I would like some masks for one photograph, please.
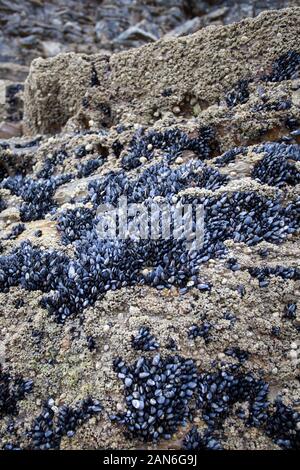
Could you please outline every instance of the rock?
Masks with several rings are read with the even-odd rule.
[[[17,207],[8,207],[0,212],[0,225],[1,229],[5,229],[8,225],[19,222],[20,218],[19,211]]]
[[[73,198],[75,201],[81,199],[87,195],[87,191],[88,183],[95,178],[91,177],[78,182],[79,181],[72,181],[69,183],[67,183],[58,188],[55,194],[54,200],[61,205],[70,202]]]
[[[225,7],[227,6],[219,8],[218,8],[212,11],[206,15],[205,16],[206,19],[213,20],[220,19],[220,18],[225,16],[229,11],[229,7]],[[250,16],[252,15],[248,15],[246,16]]]
[[[100,9],[96,0],[79,3],[75,0],[31,1],[22,2],[22,8],[17,0],[6,1],[2,0],[0,4],[1,23],[0,42],[0,54],[1,62],[8,60],[22,64],[29,64],[35,57],[50,57],[59,52],[96,52],[100,47],[109,51],[123,50],[125,48],[139,46],[162,36],[171,31],[173,35],[177,36],[191,33],[202,27],[212,24],[228,24],[246,17],[255,17],[264,10],[282,8],[299,4],[294,0],[272,0],[266,1],[250,0],[240,2],[193,0],[187,3],[186,0],[177,0],[172,2],[156,0],[149,2],[138,0],[132,3],[126,0],[102,0]],[[46,18],[51,18],[51,25],[47,22]]]
[[[196,424],[205,442],[207,425],[227,449],[271,449],[289,445],[296,447],[299,393],[295,388],[298,372],[299,305],[296,311],[299,249],[297,215],[299,188],[298,137],[300,110],[297,104],[298,80],[273,81],[264,79],[279,68],[287,79],[297,70],[299,43],[299,8],[270,13],[226,27],[216,26],[232,14],[254,14],[251,0],[239,7],[226,0],[229,9],[222,17],[217,9],[226,2],[191,1],[189,14],[182,15],[183,0],[158,0],[138,2],[103,0],[99,9],[87,8],[94,2],[77,2],[78,11],[63,10],[49,25],[41,24],[41,11],[54,12],[62,0],[23,2],[35,6],[36,18],[33,32],[30,15],[23,15],[16,2],[0,1],[0,8],[12,17],[11,22],[24,36],[39,36],[37,49],[27,44],[29,55],[37,53],[44,40],[79,50],[77,43],[87,32],[82,54],[66,53],[47,60],[35,59],[26,87],[26,117],[29,130],[60,134],[0,139],[0,232],[0,290],[2,346],[0,340],[0,362],[8,364],[16,375],[34,380],[33,394],[22,401],[14,419],[5,416],[0,446],[42,447],[71,448],[143,448],[147,437],[149,449],[182,449],[184,435]],[[182,200],[204,199],[208,220],[204,250],[194,254],[170,240],[142,244],[139,250],[134,243],[98,239],[95,215],[101,203],[115,202],[124,193],[130,201],[165,202],[165,196],[174,204]],[[102,18],[101,40],[106,47],[120,49],[148,41],[143,36],[130,36],[117,44],[116,38],[138,23],[141,30],[164,34],[195,15],[212,25],[188,37],[168,38],[138,49],[115,54],[93,53],[90,32]],[[74,405],[88,395],[102,401],[105,413],[83,425],[81,408],[75,412]],[[87,401],[84,409],[100,411],[100,403]],[[147,353],[155,338],[159,344],[159,354]],[[65,426],[64,414],[71,418],[71,426]],[[8,432],[7,424],[16,426],[15,433]],[[286,305],[294,317],[285,318]],[[189,331],[194,331],[195,340],[189,340]],[[85,164],[92,172],[81,171]],[[285,404],[279,406],[280,393]],[[156,11],[163,13],[154,21]]]
[[[300,107],[300,86],[299,84],[299,89],[293,92],[292,96],[292,100],[295,105]]]
[[[6,101],[5,105],[6,111],[6,120],[13,122],[17,122],[22,120],[23,116],[23,92],[24,86],[20,83],[11,83],[6,86],[6,95],[5,97]]]
[[[16,63],[8,62],[0,62],[0,75],[1,79],[10,80],[8,81],[15,82],[23,82],[26,78],[28,74],[29,70],[29,66],[21,65]]]
[[[83,54],[92,54],[104,50],[108,53],[135,47],[155,41],[161,37],[178,37],[193,33],[207,25],[231,23],[247,16],[254,17],[266,9],[279,8],[297,4],[297,0],[271,0],[266,3],[255,0],[249,0],[238,5],[225,0],[217,3],[208,1],[191,1],[187,9],[186,0],[179,0],[170,3],[165,1],[155,0],[149,5],[141,0],[135,1],[133,5],[125,0],[103,0],[99,9],[95,1],[78,3],[74,0],[56,0],[52,2],[29,1],[24,3],[22,9],[16,0],[6,2],[2,0],[0,4],[1,23],[0,42],[0,78],[19,83],[24,81],[28,72],[28,66],[33,59],[40,57],[46,58],[53,57],[63,52],[77,52]],[[194,115],[200,114],[202,108],[198,103],[194,108]],[[50,26],[44,18],[53,18]],[[162,117],[156,110],[153,117]],[[20,101],[19,110],[22,115],[22,102]],[[6,119],[2,111],[0,119]]]
[[[0,124],[0,138],[3,139],[9,139],[13,137],[17,137],[22,135],[22,125],[21,123],[3,122],[1,123]]]
[[[138,39],[142,39],[147,42],[155,41],[159,38],[148,32],[141,29],[140,27],[136,26],[132,26],[119,35],[115,40],[117,42],[121,42],[125,41]]]
[[[7,86],[11,83],[9,80],[0,80],[0,121],[4,119],[5,119],[6,115],[5,107],[6,99],[6,90]]]
[[[0,80],[0,119],[16,122],[21,120],[23,116],[23,102],[22,95],[23,85],[18,83],[14,83],[8,80]]]
[[[44,57],[49,58],[47,57],[52,57],[64,51],[65,48],[64,47],[60,42],[52,41],[42,41],[42,45],[44,54]]]
[[[39,59],[33,61],[25,87],[26,119],[27,129],[32,133],[41,132],[54,133],[60,131],[72,117],[72,125],[82,128],[91,118],[98,127],[103,121],[106,127],[118,122],[128,116],[132,123],[148,124],[153,118],[153,109],[155,109],[154,115],[160,116],[178,106],[178,99],[186,102],[187,92],[205,103],[205,108],[221,101],[225,95],[239,80],[261,74],[261,63],[267,69],[277,57],[287,51],[299,48],[300,24],[298,20],[300,8],[264,13],[252,20],[246,20],[238,24],[199,31],[193,35],[177,39],[162,40],[143,48],[109,56],[101,54],[89,55],[61,54],[54,58],[45,60]],[[92,66],[96,69],[99,85],[91,87]],[[274,34],[274,23],[283,32],[280,41]],[[176,94],[164,95],[164,90],[170,89],[176,82]],[[82,109],[82,98],[88,96],[89,106]],[[246,56],[242,37],[249,37]],[[234,50],[234,54],[225,52],[224,43],[229,51]],[[185,113],[193,113],[185,106]],[[151,78],[154,73],[156,78],[155,83]]]
[[[200,17],[196,17],[192,19],[191,19],[180,25],[175,28],[166,34],[165,37],[173,37],[171,36],[177,37],[186,35],[194,33],[200,29],[202,27],[203,23]]]

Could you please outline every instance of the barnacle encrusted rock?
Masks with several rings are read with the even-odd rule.
[[[35,61],[25,89],[27,126],[34,137],[0,140],[0,391],[4,414],[0,422],[0,449],[52,448],[243,449],[300,448],[299,379],[299,247],[300,77],[299,8],[260,15],[257,19],[226,27],[209,28],[190,37],[164,41],[130,52],[107,56],[60,55],[56,59]],[[203,246],[190,254],[180,240],[101,240],[96,231],[98,204],[117,204],[120,196],[127,195],[128,202],[148,204],[165,198],[173,207],[179,201],[205,205]],[[30,393],[15,394],[14,418],[9,414],[11,377],[18,377],[30,384]]]
[[[221,106],[225,96],[240,80],[252,78],[254,82],[269,71],[273,61],[279,56],[292,50],[299,51],[300,45],[300,8],[292,8],[287,10],[265,12],[253,20],[247,19],[239,23],[223,27],[209,27],[190,36],[175,39],[163,40],[137,49],[109,56],[101,54],[90,55],[62,54],[50,59],[37,59],[33,61],[25,89],[26,120],[29,131],[51,133],[60,131],[71,118],[76,127],[110,127],[122,120],[134,123],[150,124],[162,118],[171,119],[174,114],[185,119],[200,115],[212,108],[218,107],[222,117],[226,119]]]

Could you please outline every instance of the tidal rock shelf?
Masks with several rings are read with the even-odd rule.
[[[25,88],[25,112],[28,135],[0,141],[0,444],[3,449],[121,449],[300,449],[299,339],[300,321],[299,313],[300,139],[300,8],[272,11],[230,26],[210,27],[188,37],[159,41],[139,49],[107,56],[64,54],[52,59],[34,61]],[[145,207],[165,199],[174,208],[178,202],[204,205],[204,234],[202,247],[192,251],[177,237],[164,240],[98,239],[99,205],[116,205],[125,195],[129,203],[140,203]]]

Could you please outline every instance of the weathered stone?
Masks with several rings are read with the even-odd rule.
[[[3,139],[10,139],[11,137],[15,137],[23,135],[22,134],[22,124],[20,123],[7,122],[4,122],[0,123],[0,138]]]
[[[88,128],[88,122],[92,120],[98,127],[108,127],[122,120],[133,123],[149,124],[155,121],[155,116],[160,116],[171,111],[189,96],[193,96],[207,107],[220,103],[226,94],[240,79],[255,78],[263,75],[277,57],[290,50],[300,50],[300,8],[263,13],[253,20],[247,20],[225,27],[212,27],[198,32],[191,36],[176,39],[162,40],[138,49],[116,54],[110,57],[101,54],[87,55],[62,54],[52,59],[45,60],[39,59],[33,61],[25,89],[26,113],[26,123],[30,132],[44,132],[53,133],[59,131],[71,118],[75,127]],[[98,85],[93,87],[91,81],[93,67],[97,74]],[[164,94],[164,90],[171,90],[171,93]],[[83,97],[86,103],[82,107]],[[243,40],[247,36],[247,43]]]

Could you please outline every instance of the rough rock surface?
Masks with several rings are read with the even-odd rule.
[[[70,54],[62,55],[46,60],[38,59],[33,61],[25,87],[26,121],[29,128],[33,133],[38,132],[52,133],[60,130],[71,119],[83,129],[108,128],[123,120],[132,123],[149,124],[182,120],[214,115],[224,122],[232,111],[224,110],[225,96],[241,79],[253,79],[251,86],[255,89],[261,83],[261,79],[268,71],[275,58],[291,50],[298,50],[300,43],[300,24],[297,16],[300,10],[287,9],[283,11],[266,12],[254,20],[247,20],[225,27],[211,27],[187,37],[160,41],[138,49],[114,55],[110,57],[100,54],[85,56]]]
[[[219,388],[225,411],[212,427],[224,449],[262,449],[299,448],[299,300],[299,249],[300,8],[262,14],[258,18],[225,27],[211,27],[188,37],[158,42],[136,50],[109,56],[61,55],[52,59],[34,61],[26,86],[26,124],[33,136],[0,141],[0,228],[1,232],[0,281],[0,366],[12,375],[0,375],[5,406],[0,409],[0,444],[5,448],[88,448],[170,448],[181,449],[193,425],[204,434],[215,411],[208,408],[212,402],[219,414],[220,402],[216,404],[213,387]],[[163,257],[157,269],[155,253],[144,261],[142,269],[122,286],[110,277],[106,293],[98,289],[103,280],[93,277],[94,270],[114,269],[106,259],[94,259],[88,274],[82,281],[80,270],[88,261],[76,251],[90,229],[89,214],[98,203],[112,199],[120,187],[134,197],[160,196],[167,187],[172,198],[197,198],[210,204],[215,197],[217,206],[210,215],[222,230],[224,224],[229,234],[213,254],[200,258],[195,275],[189,271],[182,282],[175,282],[160,272],[171,268]],[[254,384],[247,398],[228,388],[228,396],[222,395],[222,379],[204,394],[205,409],[191,401],[185,425],[179,418],[175,433],[164,432],[161,439],[144,442],[139,428],[133,433],[123,415],[130,401],[125,398],[124,376],[112,364],[121,355],[126,365],[132,365],[142,356],[153,359],[158,351],[163,359],[175,354],[194,361],[201,389],[201,374],[226,373],[232,364],[237,366],[241,376],[263,387],[256,397]],[[53,444],[51,431],[41,417],[44,401],[49,402],[45,414],[59,416],[63,405],[75,408],[87,396],[101,401],[104,411],[98,414],[99,405],[74,429],[66,426]],[[159,351],[137,350],[132,344],[141,327],[147,327],[159,345]],[[61,254],[61,267],[66,270],[64,276],[46,261],[48,250]],[[33,391],[22,389],[14,374],[33,381]],[[37,260],[32,261],[28,241],[38,250]],[[183,252],[179,271],[184,274],[187,262]],[[163,171],[155,181],[155,168],[164,165]],[[8,258],[18,246],[21,251],[16,258]],[[140,401],[135,398],[134,408],[143,411]],[[128,266],[137,261],[137,257],[128,256]],[[162,428],[170,410],[165,410],[161,423]],[[55,308],[55,299],[68,308]],[[207,221],[212,238],[218,236]],[[275,412],[280,399],[284,410]],[[289,270],[278,274],[277,265]],[[4,386],[10,380],[10,394]],[[291,407],[293,416],[288,415],[286,407]],[[206,445],[214,448],[215,438]]]
[[[138,0],[133,1],[121,0],[91,0],[84,2],[78,2],[74,0],[54,0],[50,1],[30,0],[23,0],[22,4],[17,0],[0,0],[0,7],[1,40],[0,49],[0,62],[25,64],[29,64],[36,57],[50,57],[62,52],[71,52],[92,53],[100,49],[115,51],[136,47],[156,40],[166,34],[177,36],[191,33],[210,24],[226,24],[238,21],[246,17],[253,17],[265,10],[283,8],[297,5],[298,0],[246,0],[239,2],[232,0]]]
[[[86,2],[79,2],[72,0],[54,0],[50,1],[26,0],[21,2],[14,0],[0,0],[0,89],[8,84],[2,81],[10,81],[10,85],[22,84],[27,76],[30,63],[35,57],[49,58],[63,52],[73,52],[85,54],[104,52],[108,54],[153,42],[162,37],[178,37],[193,33],[209,25],[229,24],[247,17],[254,17],[266,10],[283,8],[298,5],[300,0],[247,0],[240,2],[233,0],[171,0],[135,0],[134,2],[125,0],[90,0]],[[11,122],[11,117],[6,105],[0,111],[0,135],[2,139],[20,135],[23,131],[22,126],[17,124],[6,124]],[[22,98],[18,109],[23,110]],[[17,119],[22,120],[22,112]]]

